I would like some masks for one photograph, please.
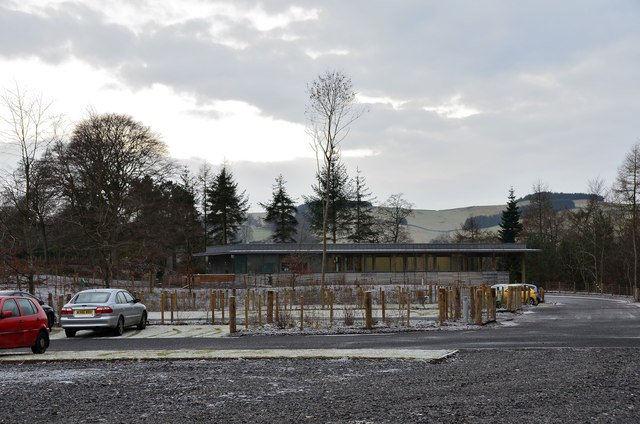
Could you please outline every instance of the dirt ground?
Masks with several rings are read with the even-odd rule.
[[[526,350],[465,350],[439,363],[401,360],[315,359],[66,362],[4,364],[0,370],[0,390],[2,394],[1,423],[49,422],[77,423],[81,422],[152,423],[201,422],[240,423],[481,423],[637,423],[640,419],[640,363],[636,349],[530,349]]]

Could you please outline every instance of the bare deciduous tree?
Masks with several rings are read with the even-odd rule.
[[[382,242],[395,243],[411,242],[412,240],[407,228],[407,218],[413,214],[413,204],[404,199],[402,193],[397,193],[390,196],[378,209],[378,213],[380,217],[380,228],[379,232]]]
[[[2,194],[5,202],[17,211],[21,222],[19,234],[14,234],[15,238],[22,241],[27,263],[26,276],[29,292],[34,293],[34,251],[37,237],[35,231],[43,212],[37,208],[46,199],[38,197],[42,188],[43,174],[39,173],[38,160],[51,144],[60,138],[60,117],[51,113],[52,103],[45,101],[41,95],[31,97],[17,86],[14,91],[6,90],[0,97],[5,113],[0,113],[0,141],[18,158],[16,167],[2,176]]]
[[[615,185],[614,192],[619,201],[626,206],[631,222],[633,254],[631,278],[634,296],[638,300],[637,296],[638,250],[637,244],[638,228],[638,205],[640,193],[640,142],[636,142],[626,156],[622,164],[619,168]]]
[[[477,216],[471,215],[460,225],[460,228],[454,233],[454,239],[456,242],[473,243],[489,242],[496,239],[496,235],[488,231],[483,230],[481,226],[480,221]]]
[[[326,171],[325,184],[330,183],[335,164],[339,163],[341,143],[349,133],[350,125],[363,114],[363,110],[357,106],[355,93],[351,79],[341,72],[337,71],[329,71],[317,77],[308,87],[309,101],[306,112],[309,122],[307,130],[312,139],[311,145],[316,155],[318,173],[322,170]],[[324,287],[325,276],[328,210],[329,206],[328,187],[324,187],[323,206],[323,246],[321,280],[321,286]]]
[[[570,262],[566,266],[571,266],[573,270],[581,276],[587,290],[591,291],[592,287],[596,291],[603,292],[606,279],[605,268],[606,259],[613,243],[613,218],[605,206],[604,201],[606,195],[603,180],[597,179],[589,182],[589,198],[586,206],[570,213],[568,217],[569,224],[568,233],[564,236],[565,242],[570,239],[572,247],[570,251]]]
[[[71,213],[68,217],[81,228],[102,262],[105,286],[109,287],[113,276],[114,262],[117,258],[118,249],[130,241],[123,233],[143,207],[133,196],[137,182],[147,179],[155,182],[165,179],[173,169],[167,158],[166,145],[147,127],[125,115],[91,113],[89,117],[76,125],[69,144],[57,143],[55,147],[56,175],[60,184],[63,198],[67,201]]]

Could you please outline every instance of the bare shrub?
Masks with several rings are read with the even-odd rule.
[[[322,324],[321,319],[316,311],[309,309],[305,309],[304,318],[303,316],[304,324],[304,328],[314,329],[318,329],[322,328]]]
[[[343,321],[346,326],[351,326],[355,324],[355,313],[353,308],[351,308],[345,307],[343,311]]]
[[[281,311],[278,315],[277,319],[275,323],[276,327],[280,329],[282,329],[291,328],[295,326],[295,322],[290,311]]]

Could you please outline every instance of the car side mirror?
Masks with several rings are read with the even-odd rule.
[[[133,301],[134,304],[142,302],[141,301],[141,299],[137,298],[134,298]]]
[[[45,304],[45,302],[43,300],[39,299],[38,298],[38,302],[41,306]]]
[[[0,319],[12,317],[13,315],[12,311],[5,311],[0,313]]]

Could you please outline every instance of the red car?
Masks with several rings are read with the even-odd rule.
[[[16,296],[0,296],[0,348],[14,348],[31,347],[32,353],[44,353],[49,346],[49,340],[48,317],[38,302],[26,297]]]

